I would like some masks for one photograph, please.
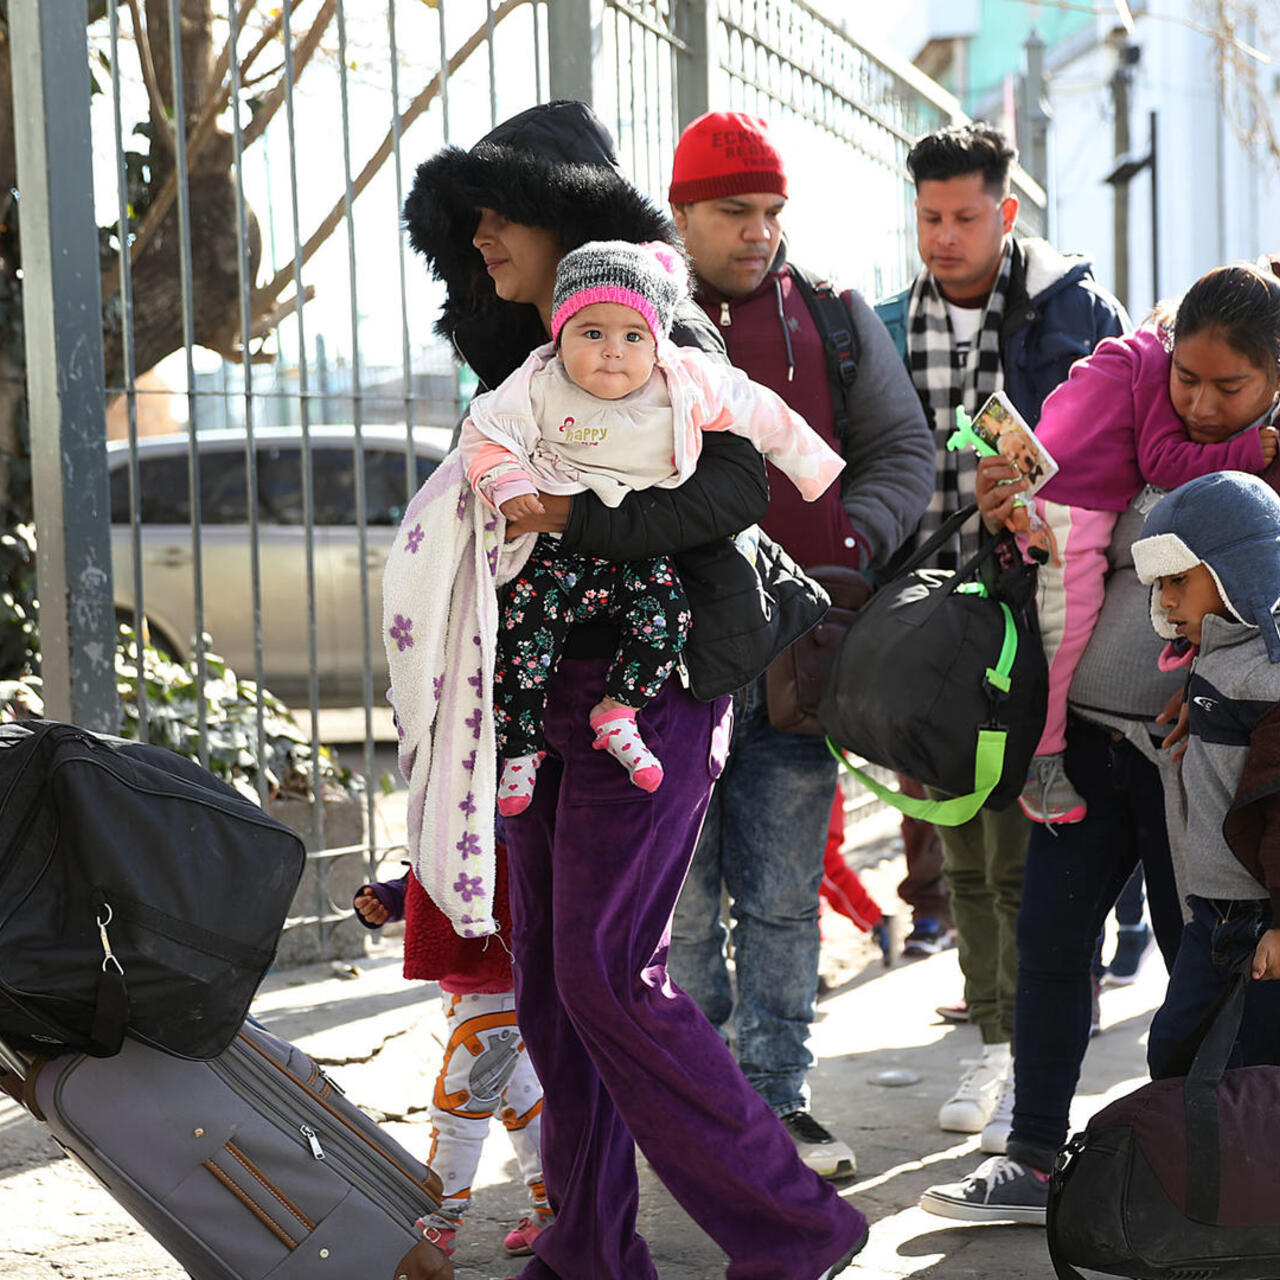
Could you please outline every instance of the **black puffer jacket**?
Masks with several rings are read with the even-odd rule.
[[[491,208],[513,222],[556,229],[565,253],[597,238],[678,243],[672,222],[621,175],[609,132],[587,106],[572,100],[536,105],[498,126],[469,150],[448,146],[419,166],[403,214],[410,241],[448,291],[436,328],[487,387],[495,387],[547,338],[536,308],[499,299],[473,241],[480,207]],[[589,491],[574,496],[562,544],[568,551],[620,561],[671,555],[690,599],[694,622],[684,656],[694,694],[707,700],[748,684],[774,656],[817,621],[827,605],[824,594],[767,541],[756,568],[734,547],[731,536],[762,518],[769,503],[764,459],[747,440],[728,432],[707,433],[697,470],[678,489],[644,489],[610,509]],[[702,310],[687,298],[677,311],[671,339],[726,360],[722,341]],[[603,624],[574,627],[565,651],[575,656],[613,654],[617,633]]]

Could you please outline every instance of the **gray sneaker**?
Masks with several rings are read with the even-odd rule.
[[[1004,1156],[995,1156],[982,1164],[967,1178],[959,1182],[931,1187],[921,1196],[920,1207],[937,1215],[969,1222],[1008,1222],[1044,1226],[1046,1221],[1049,1177]]]
[[[806,1110],[800,1109],[781,1117],[782,1122],[792,1137],[802,1161],[806,1166],[825,1179],[839,1181],[851,1178],[856,1174],[856,1158],[852,1149],[829,1132]]]
[[[1087,813],[1087,804],[1071,783],[1065,771],[1062,753],[1033,756],[1026,781],[1018,802],[1023,814],[1033,822],[1050,825],[1073,823],[1083,820]]]

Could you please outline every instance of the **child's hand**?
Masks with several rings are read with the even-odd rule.
[[[376,927],[383,925],[389,919],[389,912],[382,904],[374,893],[366,885],[356,894],[353,905],[355,910],[366,923]]]
[[[1257,980],[1274,980],[1280,977],[1280,927],[1269,929],[1263,934],[1256,948],[1252,968],[1252,979]]]
[[[544,514],[545,508],[537,496],[532,494],[522,494],[503,502],[499,508],[504,517],[509,523]]]
[[[1280,449],[1280,431],[1270,425],[1259,428],[1259,438],[1264,464],[1268,465],[1275,460]]]

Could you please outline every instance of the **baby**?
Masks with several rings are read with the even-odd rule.
[[[795,484],[807,501],[817,498],[843,469],[843,460],[776,395],[695,349],[676,347],[668,338],[674,311],[689,287],[684,261],[670,245],[592,242],[567,254],[559,265],[554,293],[551,343],[539,349],[495,391],[476,399],[461,432],[461,453],[474,490],[510,522],[543,511],[537,492],[571,493],[589,489],[611,507],[637,489],[678,486],[693,472],[701,447],[702,431],[727,429],[751,439]],[[636,716],[657,693],[677,663],[693,619],[678,577],[667,557],[611,561],[562,552],[556,535],[543,535],[517,577],[504,588],[494,685],[499,746],[504,763],[498,790],[498,810],[507,817],[527,809],[544,752],[542,721],[548,685],[570,625],[605,618],[621,632],[621,643],[606,678],[605,695],[588,715],[596,746],[622,763],[634,784],[651,792],[662,783],[662,765],[641,732]]]

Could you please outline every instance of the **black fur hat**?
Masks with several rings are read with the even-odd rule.
[[[556,229],[565,253],[595,239],[677,242],[671,220],[620,174],[611,136],[589,107],[579,101],[564,100],[538,105],[500,124],[469,150],[448,146],[420,165],[403,211],[411,246],[425,258],[434,276],[445,283],[448,295],[435,330],[450,340],[487,387],[496,386],[547,338],[535,307],[501,301],[472,242],[481,207],[491,208],[513,222]]]

